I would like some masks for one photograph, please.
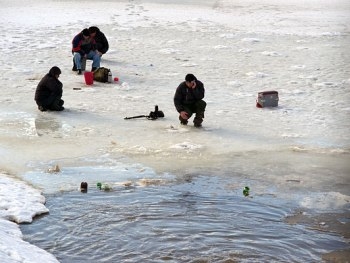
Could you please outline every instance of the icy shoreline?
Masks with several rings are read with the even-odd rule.
[[[42,262],[58,262],[54,256],[43,250],[29,243],[22,240],[22,235],[18,224],[23,223],[31,223],[35,216],[47,213],[50,211],[45,207],[45,197],[41,195],[40,191],[35,189],[27,184],[6,174],[0,173],[0,257],[2,262],[10,263],[15,262],[36,262],[39,257]]]

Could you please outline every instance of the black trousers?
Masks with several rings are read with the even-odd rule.
[[[200,100],[192,104],[187,104],[183,105],[184,107],[184,111],[187,112],[189,119],[194,113],[195,115],[195,117],[193,122],[196,124],[200,124],[203,122],[204,114],[206,107],[206,103],[204,100]]]
[[[48,102],[50,101],[45,101],[37,102],[37,104],[38,106],[43,108],[44,110],[61,111],[63,110],[64,100],[63,101],[60,97],[56,97],[52,103]]]

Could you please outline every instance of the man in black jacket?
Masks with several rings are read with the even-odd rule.
[[[91,26],[90,28],[89,26],[90,37],[94,39],[96,42],[96,47],[97,51],[99,54],[101,56],[107,52],[109,48],[109,44],[107,39],[103,32],[101,32],[99,28],[95,26]]]
[[[176,109],[179,113],[179,119],[182,125],[187,125],[189,119],[195,112],[195,117],[193,121],[195,127],[201,127],[203,122],[205,107],[206,109],[206,103],[203,99],[205,94],[204,84],[196,78],[193,74],[187,74],[184,81],[177,87],[174,97],[174,104]]]
[[[61,73],[61,71],[57,66],[53,66],[50,70],[41,80],[38,85],[36,89],[35,96],[35,100],[39,110],[42,111],[52,110],[53,111],[60,111],[65,110],[63,106],[64,102],[61,98],[63,93],[63,85],[58,79]]]

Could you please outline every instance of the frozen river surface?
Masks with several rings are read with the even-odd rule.
[[[94,1],[84,1],[84,11],[80,9],[81,1],[2,1],[0,27],[5,36],[0,42],[3,46],[0,109],[0,168],[43,191],[50,213],[31,224],[22,226],[24,239],[50,252],[61,262],[79,262],[88,258],[93,262],[152,262],[157,261],[188,262],[192,261],[215,262],[232,259],[241,262],[314,262],[321,260],[323,254],[348,247],[346,233],[350,196],[349,132],[350,94],[349,14],[350,6],[347,1],[286,1],[250,1],[194,1],[176,4],[162,1],[108,1],[108,10],[99,8]],[[71,39],[83,28],[91,26],[92,20],[105,33],[110,43],[110,50],[102,59],[102,66],[110,68],[119,81],[111,84],[96,83],[92,86],[86,86],[83,78],[72,73]],[[180,125],[172,101],[175,89],[187,73],[194,73],[205,85],[207,108],[202,130]],[[54,64],[63,69],[60,78],[64,85],[65,112],[38,112],[33,99],[35,88],[40,80]],[[332,232],[329,223],[321,222],[315,227],[288,223],[286,217],[300,214],[316,218],[325,213],[332,213],[343,230]],[[274,108],[255,108],[258,91],[275,90],[279,92],[279,106]],[[166,117],[153,121],[145,119],[124,120],[124,117],[150,113],[156,104]],[[101,192],[95,188],[98,181],[112,186],[112,191]],[[89,193],[83,194],[77,190],[83,180],[89,183]],[[246,185],[251,188],[250,197],[243,197],[242,190]],[[60,167],[60,173],[47,172],[56,165]]]

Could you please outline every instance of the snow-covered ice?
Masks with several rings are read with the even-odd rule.
[[[14,262],[37,262],[38,258],[43,262],[58,262],[54,256],[43,250],[22,240],[22,234],[17,223],[28,223],[32,222],[34,216],[46,213],[48,213],[48,209],[45,206],[45,197],[41,195],[40,191],[25,183],[17,179],[4,174],[0,174],[0,254],[1,262],[11,263]]]

